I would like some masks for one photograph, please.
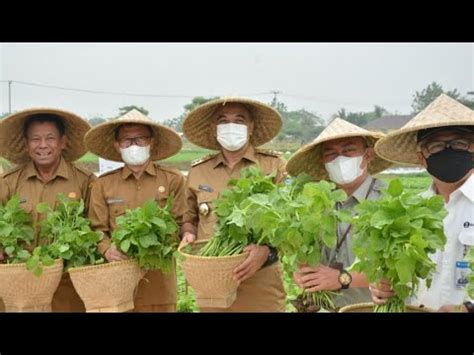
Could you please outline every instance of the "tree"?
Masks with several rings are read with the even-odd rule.
[[[141,107],[134,105],[130,105],[128,106],[120,107],[119,110],[119,117],[134,109],[135,109],[141,112],[142,114],[147,115],[149,114],[149,111],[142,107]]]
[[[454,99],[458,100],[460,93],[455,89],[452,91],[444,91],[441,85],[435,82],[433,82],[420,92],[417,91],[414,96],[413,103],[412,102],[413,113],[415,114],[419,112],[428,106],[432,102],[440,95],[444,93]]]
[[[379,118],[390,113],[387,110],[381,106],[375,104],[373,112],[348,112],[342,107],[336,114],[332,115],[332,119],[338,117],[354,124],[360,127],[362,127],[372,120]]]
[[[300,141],[303,144],[313,140],[324,128],[324,120],[316,114],[303,109],[289,112],[287,107],[283,102],[279,102],[274,98],[270,104],[273,107],[282,115],[283,125],[281,132],[277,137],[277,141],[281,141],[285,138],[289,138]]]
[[[474,100],[470,100],[470,99],[466,97],[463,97],[459,99],[459,102],[473,110],[474,110]]]
[[[106,119],[105,119],[101,117],[95,117],[88,120],[88,121],[90,125],[94,127],[95,126],[104,122],[106,122]]]
[[[194,97],[191,102],[187,104],[183,107],[185,111],[180,116],[170,119],[164,121],[163,124],[172,128],[178,132],[182,132],[182,125],[185,118],[187,114],[195,108],[209,101],[214,100],[219,98],[220,97],[215,97],[207,98],[200,96],[196,97]]]

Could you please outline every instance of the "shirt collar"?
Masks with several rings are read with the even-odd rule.
[[[361,185],[353,192],[352,197],[353,197],[359,202],[360,202],[366,199],[367,193],[374,178],[372,176],[368,175]]]
[[[144,172],[152,176],[156,176],[156,170],[154,165],[152,161],[150,160]],[[124,165],[122,172],[122,179],[126,180],[129,176],[133,174],[133,172],[129,169],[127,165]]]
[[[245,159],[254,163],[257,163],[257,160],[255,150],[253,146],[249,144],[242,158],[243,159]],[[227,165],[227,164],[223,155],[221,151],[214,159],[213,164],[213,168],[215,168],[221,164]]]
[[[58,176],[60,176],[66,179],[69,179],[69,171],[68,166],[66,162],[62,156],[61,155],[60,162],[58,168],[53,177],[53,179],[57,177]],[[39,174],[35,166],[33,161],[30,160],[27,164],[26,171],[26,177],[28,178],[35,177],[39,178]]]

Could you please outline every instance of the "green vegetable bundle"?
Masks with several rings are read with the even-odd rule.
[[[31,253],[28,249],[34,239],[34,230],[32,223],[31,215],[22,209],[19,195],[14,195],[4,206],[0,206],[0,246],[5,252],[7,256],[6,262],[11,264],[22,263],[26,263],[26,268],[37,276],[41,276],[43,266],[50,266],[54,264],[54,259],[50,254],[47,246],[37,246]]]
[[[419,286],[420,279],[426,279],[427,287],[431,286],[432,274],[436,266],[430,258],[429,254],[445,247],[446,239],[443,228],[443,220],[447,213],[444,207],[444,202],[441,196],[434,196],[426,199],[418,194],[405,192],[399,179],[394,179],[390,183],[382,198],[378,200],[367,200],[360,203],[355,209],[357,213],[353,220],[353,250],[357,259],[352,269],[366,274],[370,282],[375,282],[384,278],[390,282],[397,296],[390,298],[384,305],[376,306],[374,312],[405,312],[405,301],[407,297],[414,294]]]
[[[293,273],[300,265],[317,266],[321,258],[321,250],[323,245],[332,248],[336,246],[337,238],[337,223],[342,220],[347,220],[351,217],[349,212],[336,210],[336,203],[346,200],[346,195],[344,191],[335,189],[335,184],[324,181],[318,182],[308,182],[312,179],[305,175],[301,175],[288,185],[283,185],[267,196],[253,196],[243,205],[251,211],[246,221],[251,227],[253,233],[259,235],[260,239],[280,250],[284,256],[283,260],[285,268],[288,273]],[[310,312],[322,309],[330,310],[335,308],[332,296],[333,292],[323,291],[309,293],[305,292],[299,296],[295,304],[299,311]]]
[[[212,239],[200,249],[198,255],[203,256],[226,256],[240,254],[246,246],[253,244],[261,244],[264,242],[259,235],[254,233],[252,226],[247,220],[252,213],[251,207],[248,203],[248,200],[254,198],[263,198],[273,192],[277,191],[277,185],[273,183],[274,175],[265,176],[258,166],[251,166],[242,170],[240,179],[231,179],[228,184],[229,188],[223,191],[219,199],[215,201],[216,207],[215,212],[218,217],[217,229]]]
[[[141,207],[131,210],[127,208],[126,215],[116,218],[117,228],[112,234],[112,241],[117,247],[131,258],[136,259],[141,267],[148,269],[160,269],[164,272],[170,272],[173,264],[173,256],[178,244],[178,226],[171,212],[173,198],[169,197],[164,208],[160,208],[155,200],[148,201]]]
[[[32,222],[31,215],[21,208],[19,195],[14,195],[4,206],[0,206],[0,247],[3,249],[7,256],[7,263],[24,263],[31,257],[31,253],[24,247],[31,245],[34,239],[34,230],[32,226]]]
[[[97,248],[98,243],[103,237],[102,233],[93,231],[90,226],[90,221],[83,216],[84,212],[84,200],[79,201],[71,200],[61,194],[57,196],[59,202],[54,210],[45,203],[38,204],[37,211],[46,215],[45,219],[40,222],[41,228],[40,237],[49,239],[48,252],[53,258],[61,258],[65,260],[65,270],[74,267],[89,265],[101,264],[105,261]]]

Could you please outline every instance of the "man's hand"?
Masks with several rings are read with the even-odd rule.
[[[196,235],[193,233],[189,232],[185,232],[179,245],[179,249],[180,249],[186,246],[186,245],[194,243],[196,239]]]
[[[369,289],[371,293],[372,299],[375,304],[381,305],[386,303],[386,299],[391,297],[395,295],[395,292],[392,290],[391,285],[389,281],[382,278],[378,284],[371,284],[369,285]]]
[[[244,252],[249,252],[248,258],[244,261],[234,269],[234,279],[237,281],[243,281],[253,276],[265,263],[269,255],[270,251],[269,247],[265,246],[261,246],[254,244],[252,244],[244,248]]]
[[[108,262],[117,261],[127,260],[128,258],[128,256],[118,250],[115,245],[112,244],[109,249],[108,248],[104,255]]]
[[[339,290],[341,286],[339,279],[340,270],[335,269],[321,264],[316,267],[302,266],[298,271],[294,273],[294,279],[298,286],[305,289],[308,292]]]

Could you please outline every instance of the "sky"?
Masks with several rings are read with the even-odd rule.
[[[184,110],[183,106],[196,96],[240,95],[270,103],[276,90],[278,100],[284,102],[290,110],[306,109],[328,119],[341,108],[351,111],[372,111],[375,104],[381,106],[392,113],[410,114],[414,92],[422,90],[435,80],[446,90],[456,89],[464,95],[474,90],[474,43],[469,43],[0,43],[0,113],[9,111],[8,83],[2,81],[11,81],[11,111],[37,106],[65,108],[87,118],[117,116],[119,107],[133,105],[146,107],[151,118],[160,121],[179,116]],[[29,83],[76,89],[156,96],[146,97],[90,93],[41,87],[24,83]]]

